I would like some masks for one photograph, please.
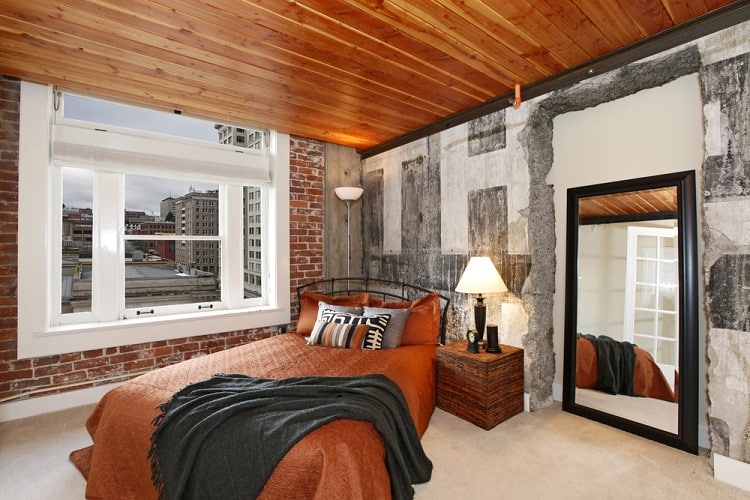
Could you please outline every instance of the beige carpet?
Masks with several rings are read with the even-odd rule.
[[[437,409],[423,440],[425,450],[434,463],[433,478],[429,483],[415,486],[417,499],[575,499],[750,499],[750,494],[713,479],[707,458],[694,456],[561,411],[559,404],[541,411],[517,415],[488,432]],[[69,451],[91,444],[83,425],[92,407],[82,407],[56,413],[0,424],[0,498],[7,500],[84,499],[85,484],[81,475],[68,460]]]

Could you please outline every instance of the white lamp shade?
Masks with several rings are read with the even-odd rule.
[[[354,201],[358,199],[362,196],[363,192],[363,188],[357,187],[338,187],[334,189],[336,195],[340,200],[345,201]]]
[[[508,290],[502,278],[489,257],[485,256],[481,257],[472,257],[462,275],[456,288],[456,292],[462,293],[479,294],[496,293],[505,292]]]

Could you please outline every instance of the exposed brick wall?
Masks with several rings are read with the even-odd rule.
[[[290,285],[292,296],[292,318],[298,317],[298,303],[296,295],[296,287],[306,282],[322,279],[324,275],[323,245],[324,239],[324,174],[325,144],[319,141],[292,136],[290,147],[290,260],[292,272]]]
[[[20,81],[0,75],[0,215],[0,401],[67,391],[110,382],[115,378],[126,379],[139,373],[270,336],[275,330],[270,328],[225,332],[202,336],[130,345],[21,360],[17,360],[17,297],[18,149]],[[305,281],[322,277],[324,143],[296,137],[291,140],[290,184],[291,200],[290,212],[291,268],[292,319],[296,318],[296,286]]]

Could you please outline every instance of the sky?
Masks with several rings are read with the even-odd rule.
[[[217,131],[214,127],[214,122],[173,114],[66,94],[64,105],[64,117],[173,135],[216,143],[218,139]],[[197,191],[204,191],[217,188],[217,184],[191,182],[186,180],[132,175],[126,178],[126,210],[144,211],[149,215],[159,215],[160,201],[170,196],[175,198],[186,194],[192,188]],[[92,208],[92,172],[84,169],[65,168],[63,176],[63,203],[70,208]]]
[[[129,175],[126,179],[125,210],[143,211],[148,215],[160,215],[160,202],[170,196],[176,198],[185,194],[190,191],[191,187],[196,191],[204,191],[218,188],[218,184],[204,183],[199,183],[167,178]],[[69,208],[92,208],[93,174],[92,170],[70,168],[66,167],[63,172],[63,204]]]

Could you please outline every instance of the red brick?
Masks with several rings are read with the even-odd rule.
[[[123,373],[122,366],[110,364],[108,365],[90,368],[86,370],[88,379],[98,379],[102,378],[109,377]]]
[[[72,363],[66,363],[64,364],[59,364],[42,366],[34,369],[34,376],[38,377],[63,374],[73,372],[73,367]]]
[[[110,364],[110,360],[108,358],[99,356],[101,357],[91,357],[75,362],[73,365],[74,370],[82,370],[97,367],[101,367]]]
[[[149,369],[153,368],[155,366],[155,362],[153,358],[148,358],[144,359],[140,359],[135,361],[127,362],[123,364],[123,368],[126,372]]]
[[[72,384],[83,381],[87,380],[87,375],[86,371],[75,371],[53,376],[52,379],[52,385],[63,385]]]
[[[21,379],[25,379],[32,378],[34,374],[33,370],[29,369],[24,370],[4,371],[0,371],[0,382],[7,382],[16,380]]]

